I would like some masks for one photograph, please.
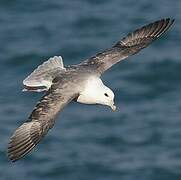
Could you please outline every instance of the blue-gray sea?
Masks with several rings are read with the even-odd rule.
[[[10,1],[6,0],[0,0],[0,122],[0,180],[7,180],[136,180],[181,180],[181,174],[181,0],[160,0],[84,0],[33,0],[29,1],[17,0]],[[116,65],[104,74],[102,78],[106,85],[112,88],[115,93],[115,99],[118,111],[113,112],[107,107],[96,105],[82,105],[74,102],[67,106],[57,119],[55,126],[33,152],[21,160],[14,163],[10,162],[6,155],[6,151],[9,139],[16,128],[26,120],[36,103],[43,94],[39,93],[22,92],[22,80],[39,65],[52,56],[59,55],[63,57],[65,65],[75,64],[113,45],[129,32],[141,26],[164,17],[176,18],[174,25],[165,35],[138,54]]]

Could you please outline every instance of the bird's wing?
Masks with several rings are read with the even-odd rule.
[[[164,19],[154,22],[134,31],[134,32],[128,34],[128,35],[118,42],[112,48],[100,53],[88,59],[80,64],[82,66],[86,66],[98,73],[101,74],[115,64],[131,55],[138,53],[140,50],[146,47],[152,42],[162,35],[163,33],[167,31],[174,21],[174,20],[169,19]]]
[[[38,103],[32,112],[29,118],[28,117],[28,121],[23,124],[15,131],[10,140],[9,146],[8,149],[8,156],[10,160],[15,161],[26,155],[29,152],[41,141],[43,137],[47,134],[48,130],[52,128],[55,122],[55,118],[59,111],[60,111],[71,101],[75,98],[76,98],[77,94],[73,92],[74,87],[72,87],[70,83],[67,87],[67,84],[60,84],[62,85],[61,89],[54,88],[54,83],[51,88],[47,93]]]
[[[24,87],[23,91],[33,91],[37,92],[46,91],[51,87],[52,83],[52,81],[59,72],[67,70],[64,67],[62,57],[60,56],[54,56],[46,61],[35,69],[29,76],[24,79],[23,83]]]

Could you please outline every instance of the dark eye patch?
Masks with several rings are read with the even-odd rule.
[[[106,93],[103,94],[107,97],[108,97],[108,94]]]

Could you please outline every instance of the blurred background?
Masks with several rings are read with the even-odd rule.
[[[180,57],[181,25],[181,1],[159,0],[146,1],[148,0],[129,0],[125,1],[117,0],[68,0],[50,0],[29,1],[17,0],[12,1],[0,0],[0,85],[0,180],[17,180],[21,179],[34,180],[64,179],[69,180],[132,180],[136,179],[143,180],[181,180],[181,174],[181,61]],[[22,92],[22,80],[39,65],[52,56],[59,55],[63,57],[65,65],[75,64],[105,49],[110,47],[128,33],[143,25],[165,17],[176,18],[174,26],[157,41],[137,55],[116,65],[103,76],[104,83],[112,88],[115,93],[115,99],[118,109],[114,113],[107,107],[95,105],[94,106],[75,103],[70,104],[60,115],[54,127],[34,152],[14,164],[7,159],[6,152],[8,141],[14,130],[26,120],[36,103],[43,94]]]

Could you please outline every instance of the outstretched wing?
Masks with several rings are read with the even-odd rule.
[[[96,71],[97,73],[101,74],[115,64],[131,55],[138,53],[140,50],[146,47],[152,42],[162,35],[165,31],[167,31],[169,27],[173,24],[174,20],[167,19],[164,19],[157,21],[143,27],[134,31],[134,32],[130,33],[110,49],[107,50],[101,53],[99,53],[93,57],[81,63],[80,65],[84,66],[88,66],[92,69]]]
[[[73,93],[72,87],[62,84],[62,89],[58,89],[58,92],[54,84],[53,84],[51,88],[44,97],[40,100],[36,106],[28,119],[28,121],[21,125],[14,133],[11,138],[8,149],[8,156],[10,160],[15,161],[23,157],[35,147],[53,126],[55,122],[55,118],[59,111],[63,109],[70,101],[76,97],[76,93]]]

